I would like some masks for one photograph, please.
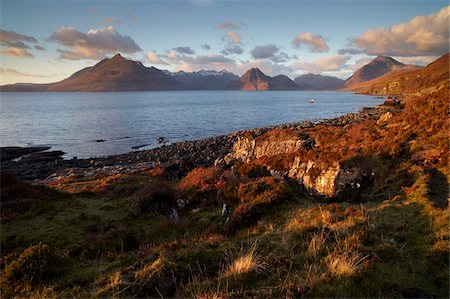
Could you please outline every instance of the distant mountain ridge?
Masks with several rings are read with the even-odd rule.
[[[201,70],[197,72],[186,72],[182,71],[176,72],[171,72],[166,70],[164,72],[176,80],[179,84],[179,88],[185,90],[224,90],[228,89],[237,82],[240,80],[239,76],[225,70],[220,71],[208,70]]]
[[[252,68],[240,77],[228,71],[201,70],[196,72],[171,72],[167,70],[160,70],[154,67],[146,67],[141,62],[129,60],[118,54],[110,58],[104,59],[93,66],[82,69],[76,72],[69,77],[59,82],[44,84],[20,83],[0,86],[0,91],[5,92],[23,91],[28,92],[80,92],[103,91],[141,91],[164,90],[285,90],[334,90],[339,89],[351,91],[359,90],[365,86],[367,82],[412,71],[420,70],[424,67],[403,64],[390,57],[379,56],[359,69],[345,81],[335,77],[312,74],[307,74],[296,77],[294,81],[285,75],[267,76],[257,68]]]
[[[300,89],[307,90],[335,90],[344,87],[344,80],[337,78],[338,77],[327,76],[316,74],[309,73],[296,77],[293,81],[298,85]]]
[[[407,65],[400,62],[390,57],[380,55],[371,61],[354,72],[352,76],[345,80],[345,86],[350,87],[357,84],[374,79],[394,70],[411,70],[416,69],[421,67],[413,65]]]
[[[23,90],[23,84],[8,85],[0,87],[2,91],[36,91],[63,92],[67,91],[76,92],[125,91],[175,90],[179,88],[177,81],[157,68],[151,67],[145,67],[142,63],[126,59],[119,54],[111,58],[102,60],[93,66],[85,68],[75,73],[69,77],[61,81],[55,83],[34,85],[32,84],[27,85],[26,90]]]
[[[284,75],[278,75],[274,77],[267,76],[261,71],[257,68],[252,68],[245,73],[240,79],[231,89],[254,91],[275,90],[297,90],[298,86],[291,79]]]
[[[377,78],[354,85],[345,89],[346,90],[360,93],[377,94],[401,94],[417,92],[428,86],[438,85],[450,80],[449,71],[449,52],[431,63],[424,67],[410,69],[406,68],[400,69],[395,69]]]

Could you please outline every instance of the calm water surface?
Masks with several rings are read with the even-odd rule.
[[[229,133],[240,130],[300,121],[330,118],[351,112],[355,112],[364,107],[377,105],[383,101],[370,96],[356,95],[351,93],[328,91],[313,92],[309,91],[278,91],[256,92],[234,91],[167,91],[161,92],[67,93],[0,93],[0,146],[26,146],[47,145],[67,153],[66,158],[74,157],[85,158],[132,152],[132,146],[148,145],[142,149],[158,147],[155,137],[163,136],[170,142],[199,139]],[[310,98],[316,99],[314,104],[307,103]],[[106,140],[101,143],[96,140]]]

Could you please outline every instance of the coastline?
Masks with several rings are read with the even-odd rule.
[[[12,148],[13,159],[2,159],[1,170],[11,172],[22,180],[38,183],[44,183],[55,182],[69,178],[78,178],[133,173],[164,167],[170,167],[173,171],[174,178],[180,178],[189,171],[197,167],[205,167],[212,166],[217,159],[221,159],[232,151],[233,146],[240,136],[251,134],[257,136],[276,129],[297,129],[302,130],[322,126],[335,126],[340,127],[361,122],[370,119],[376,119],[388,111],[392,112],[398,109],[388,105],[383,104],[372,107],[364,107],[356,112],[343,115],[335,118],[313,121],[296,122],[239,131],[229,134],[216,136],[197,140],[177,142],[147,150],[139,151],[133,151],[123,154],[83,159],[74,158],[66,160],[62,159],[63,151],[38,151],[30,153],[27,147],[21,148],[17,147]],[[2,148],[3,153],[9,148]]]

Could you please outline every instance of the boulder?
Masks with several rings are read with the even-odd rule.
[[[383,114],[379,117],[379,118],[376,123],[377,125],[382,126],[386,125],[393,116],[391,112],[387,112]]]

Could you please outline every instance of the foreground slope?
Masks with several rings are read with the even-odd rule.
[[[120,156],[119,161],[142,155],[144,160],[154,162],[153,167],[139,171],[103,173],[109,166],[101,159],[87,160],[85,167],[77,161],[68,162],[67,167],[37,186],[26,184],[5,173],[1,174],[1,267],[0,278],[2,297],[199,297],[203,298],[366,297],[447,298],[449,289],[448,128],[448,80],[421,82],[425,88],[413,94],[401,97],[402,105],[379,107],[314,125],[308,122],[248,131],[229,135],[234,144],[215,157],[224,148],[219,141],[183,143],[182,150],[188,153],[178,157],[179,150],[172,148],[172,155],[157,155],[156,151]],[[205,163],[196,163],[195,155],[202,156]],[[416,85],[405,90],[411,94]],[[196,146],[206,146],[210,152]]]

